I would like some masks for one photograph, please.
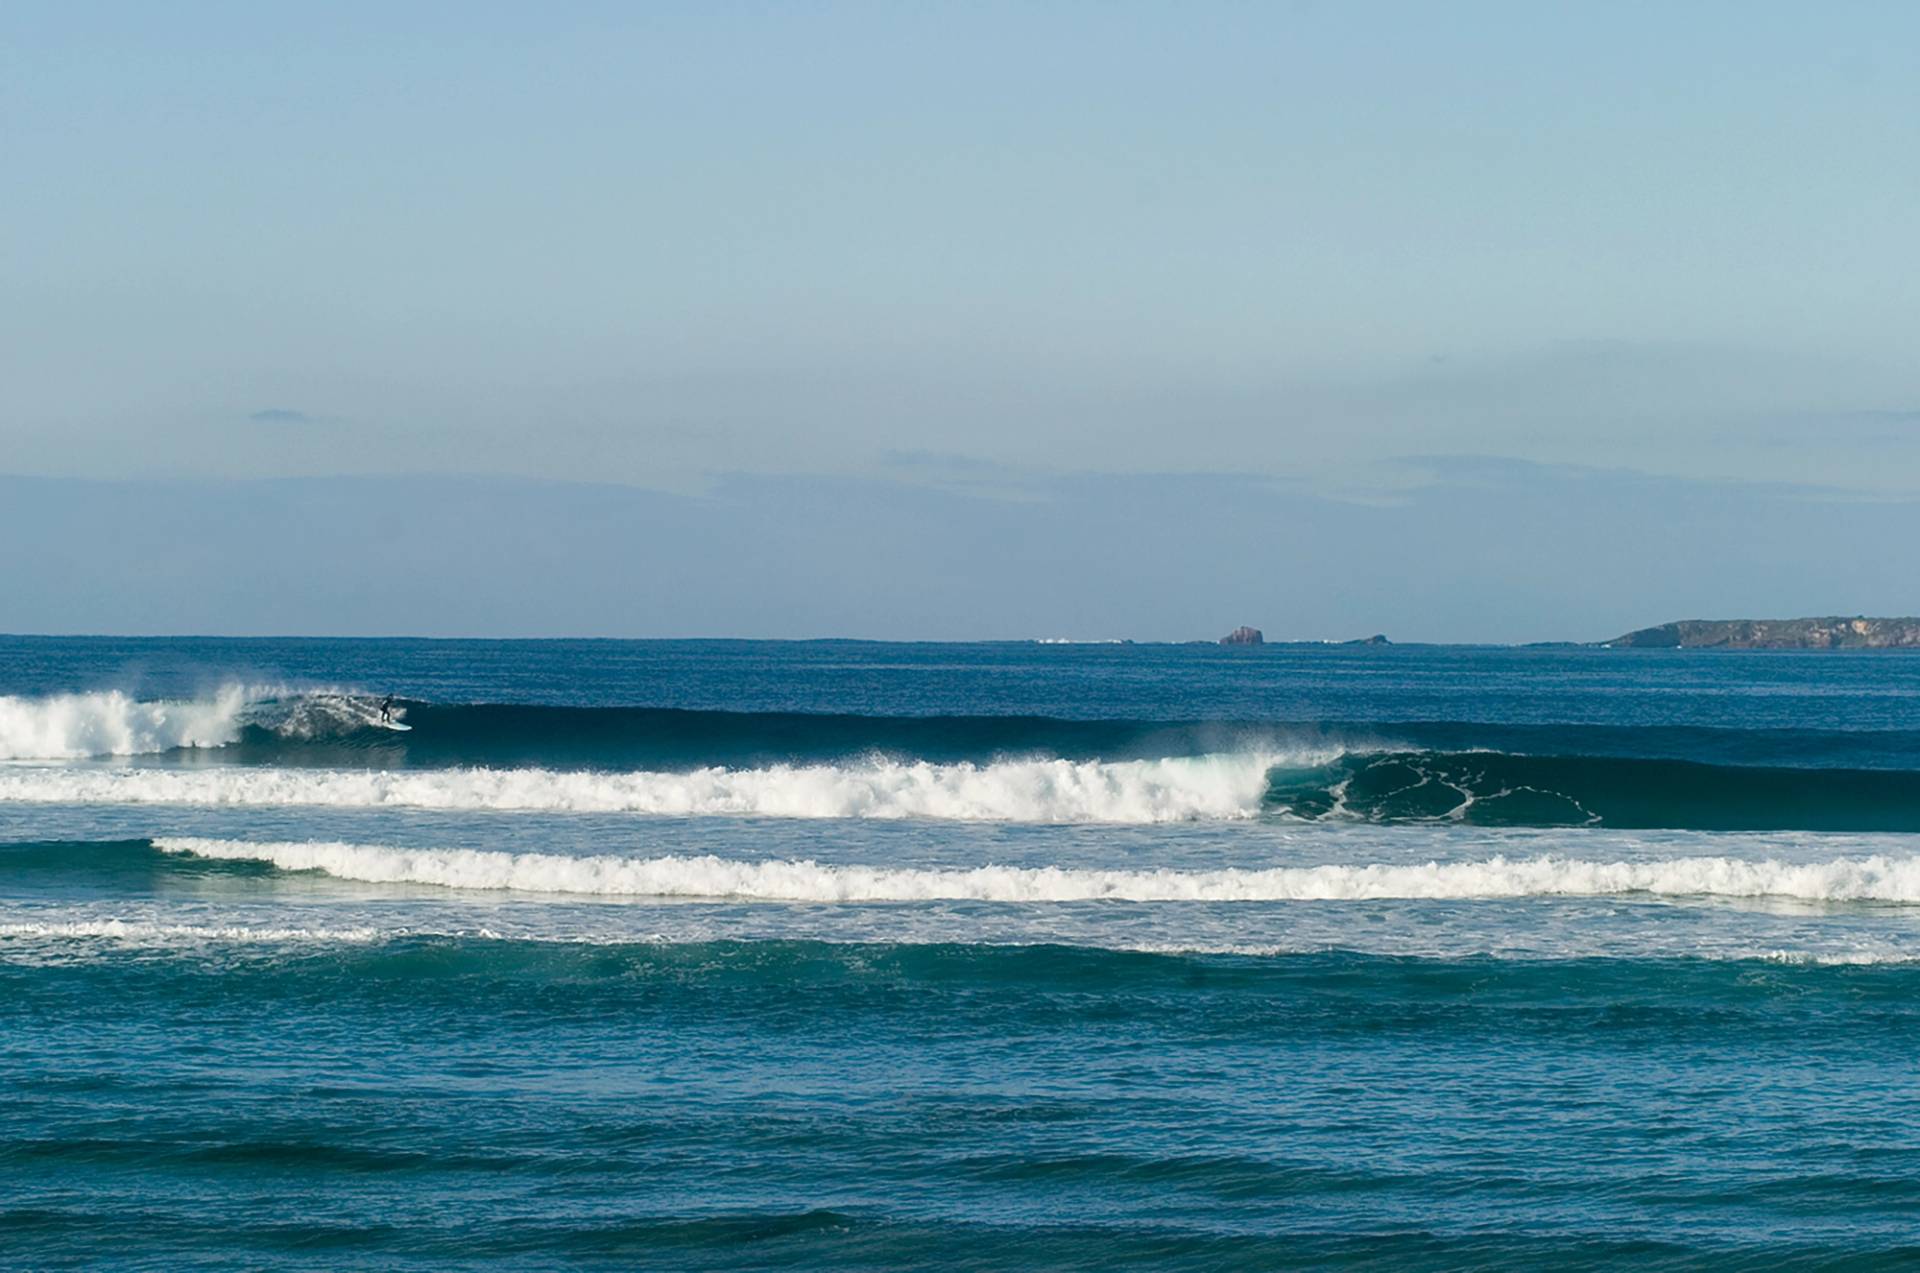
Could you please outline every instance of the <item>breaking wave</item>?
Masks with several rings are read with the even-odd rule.
[[[156,753],[182,748],[220,747],[237,740],[249,696],[241,687],[229,687],[208,700],[141,701],[116,691],[38,697],[0,696],[0,759],[71,759]]]
[[[31,697],[0,695],[0,760],[73,760],[97,757],[149,755],[188,749],[225,748],[244,741],[249,735],[299,742],[345,737],[378,725],[378,698],[335,692],[289,692],[271,687],[227,685],[206,698],[141,700],[116,690]]]
[[[63,759],[215,748],[235,763],[376,764],[382,767],[517,767],[652,770],[844,763],[875,755],[940,763],[1027,758],[1112,761],[1313,748],[1356,755],[1394,753],[1453,755],[1472,753],[1691,761],[1716,766],[1920,771],[1920,729],[1731,729],[1688,726],[1521,725],[1463,721],[1081,719],[1024,715],[880,715],[818,712],[701,710],[656,707],[397,701],[409,733],[380,729],[380,693],[233,683],[201,697],[143,700],[115,690],[36,697],[0,697],[0,759]]]
[[[1107,763],[1042,760],[940,765],[877,759],[855,765],[779,766],[754,770],[703,769],[685,773],[566,771],[531,769],[324,770],[255,766],[200,768],[45,768],[0,770],[0,802],[256,806],[309,806],[830,818],[914,819],[1051,823],[1149,823],[1253,817],[1259,813],[1269,770],[1283,758],[1269,755],[1225,755]]]
[[[966,869],[921,869],[821,864],[811,860],[739,861],[710,856],[630,858],[448,849],[413,849],[331,842],[259,842],[165,837],[152,842],[164,852],[228,861],[264,862],[286,871],[318,871],[345,880],[544,893],[827,903],[954,901],[1049,903],[1101,901],[1214,903],[1409,899],[1492,899],[1634,895],[1776,898],[1824,902],[1920,903],[1920,856],[1871,855],[1808,863],[1702,856],[1649,861],[1594,861],[1548,855],[1449,863],[1340,865],[1199,871],[989,867]]]
[[[1399,751],[1350,753],[1297,749],[1112,761],[1037,758],[943,763],[872,756],[846,763],[774,764],[757,768],[703,767],[684,771],[466,767],[388,769],[270,764],[0,765],[0,803],[324,807],[703,816],[927,820],[1026,823],[1158,823],[1270,817],[1298,821],[1686,829],[1920,832],[1920,771],[1715,766],[1672,760]]]
[[[1492,726],[1464,722],[1278,723],[693,711],[667,708],[398,703],[407,732],[385,729],[375,695],[233,684],[205,698],[140,700],[118,691],[0,699],[0,761],[47,763],[0,773],[0,801],[262,806],[279,805],[794,817],[1134,823],[1248,818],[1517,826],[1920,832],[1920,730],[1723,730],[1686,727]],[[119,769],[81,763],[107,757],[138,762]]]

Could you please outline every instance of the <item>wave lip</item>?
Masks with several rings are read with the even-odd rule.
[[[748,770],[709,768],[687,773],[564,771],[538,769],[328,770],[270,767],[0,770],[0,802],[319,806],[618,813],[687,816],[910,819],[1050,823],[1144,823],[1257,817],[1270,769],[1285,758],[1274,755],[1240,754],[1114,762],[1031,760],[949,764],[874,759],[851,765],[779,766]]]
[[[828,903],[956,901],[1054,903],[1099,901],[1228,903],[1375,900],[1482,900],[1633,895],[1796,899],[1802,901],[1920,903],[1920,855],[1840,858],[1811,863],[1701,856],[1650,861],[1594,861],[1548,855],[1448,863],[1333,865],[1197,871],[985,866],[961,870],[819,864],[811,860],[731,860],[712,856],[631,858],[451,849],[412,849],[333,842],[262,842],[163,837],[152,842],[160,851],[221,860],[266,862],[287,871],[318,871],[345,880],[538,893]]]

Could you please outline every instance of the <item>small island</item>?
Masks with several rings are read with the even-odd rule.
[[[1219,646],[1258,646],[1266,644],[1262,630],[1249,626],[1242,626],[1216,641]],[[1386,646],[1393,643],[1384,635],[1377,633],[1366,637],[1344,640],[1323,640],[1315,642],[1299,642],[1303,644],[1315,644],[1333,646],[1362,646],[1373,647]],[[1205,642],[1193,642],[1200,645]]]
[[[1920,618],[1823,617],[1773,620],[1683,620],[1634,631],[1600,644],[1608,648],[1668,648],[1754,650],[1841,650],[1920,649]]]

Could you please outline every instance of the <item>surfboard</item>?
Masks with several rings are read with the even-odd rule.
[[[406,724],[392,721],[375,721],[373,726],[395,732],[409,732],[412,727]]]

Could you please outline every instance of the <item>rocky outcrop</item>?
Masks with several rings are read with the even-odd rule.
[[[1225,646],[1251,646],[1264,644],[1264,635],[1259,629],[1248,626],[1242,626],[1220,639],[1219,644]]]
[[[1635,631],[1601,644],[1617,648],[1685,648],[1818,650],[1879,649],[1920,649],[1920,618],[1825,617],[1779,620],[1684,620]]]
[[[1384,646],[1392,644],[1384,634],[1375,634],[1371,636],[1345,641],[1340,644],[1354,646]]]

